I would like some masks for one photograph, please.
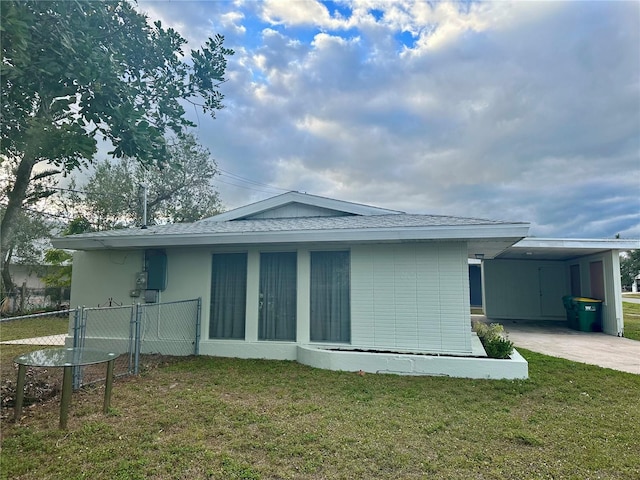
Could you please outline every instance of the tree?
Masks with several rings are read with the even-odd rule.
[[[13,292],[15,287],[10,272],[10,265],[15,262],[28,265],[37,265],[41,263],[42,254],[48,242],[46,241],[51,235],[52,224],[44,216],[32,211],[20,211],[15,220],[17,225],[16,233],[7,249],[2,251],[1,268],[2,283],[5,293]]]
[[[0,275],[3,292],[13,292],[15,287],[10,272],[10,264],[15,263],[34,265],[39,265],[48,239],[51,235],[51,229],[55,226],[53,221],[44,214],[39,213],[42,202],[51,195],[55,175],[60,172],[53,170],[44,170],[35,175],[26,193],[23,207],[14,218],[15,232],[8,243],[3,248],[0,255]],[[9,189],[10,181],[14,178],[17,165],[13,162],[6,160],[0,166],[0,190],[4,195]],[[0,218],[5,217],[6,205],[4,201],[0,205]]]
[[[633,251],[624,252],[620,259],[621,281],[622,285],[628,287],[632,284],[635,278],[640,272],[640,249],[632,250]]]
[[[34,169],[39,164],[48,165],[66,174],[91,162],[97,150],[97,139],[103,139],[112,144],[114,158],[134,158],[144,165],[162,165],[171,161],[165,139],[168,132],[181,137],[192,122],[185,118],[184,101],[190,102],[214,116],[216,110],[222,108],[223,95],[217,89],[224,80],[226,57],[234,52],[223,47],[223,37],[218,35],[209,39],[201,49],[191,51],[189,63],[183,59],[183,48],[186,42],[175,30],[163,28],[159,21],[152,25],[125,0],[106,2],[76,0],[72,1],[2,1],[0,39],[2,51],[1,75],[2,109],[0,159],[16,163],[17,167],[7,192],[7,202],[0,228],[0,247],[5,253],[17,231],[17,220],[31,184],[35,180]]]
[[[211,183],[212,178],[217,174],[216,164],[210,157],[209,151],[197,143],[193,135],[187,135],[168,147],[172,160],[171,164],[163,168],[152,166],[145,168],[138,163],[125,160],[116,162],[102,161],[97,164],[95,171],[84,186],[80,187],[84,194],[71,193],[72,203],[78,208],[81,215],[97,230],[101,230],[133,226],[142,222],[142,206],[140,185],[146,185],[147,195],[147,219],[149,224],[158,223],[174,223],[195,221],[220,212],[220,203],[218,195]]]

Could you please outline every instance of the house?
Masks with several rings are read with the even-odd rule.
[[[9,265],[9,273],[14,284],[14,289],[7,296],[6,302],[3,306],[3,313],[30,310],[47,307],[62,303],[67,303],[69,299],[69,288],[63,288],[56,289],[47,287],[43,279],[47,275],[57,272],[60,267],[52,265],[44,265],[13,263]]]
[[[483,274],[484,306],[500,315],[547,316],[546,307],[535,314],[525,297],[539,298],[538,289],[553,298],[553,316],[560,316],[561,297],[567,293],[573,263],[564,255],[539,256],[546,246],[522,244],[530,229],[527,223],[428,215],[416,215],[295,192],[291,192],[192,223],[83,234],[54,239],[55,247],[75,250],[71,305],[96,305],[111,297],[121,304],[133,294],[148,302],[163,302],[202,297],[202,325],[198,352],[205,355],[296,360],[322,368],[489,378],[526,378],[527,362],[515,351],[511,361],[487,359],[470,325],[469,259],[481,258],[485,267]],[[580,250],[580,244],[568,254],[572,258],[587,255],[578,265],[590,265],[593,259],[602,258],[601,275],[616,277],[617,244],[606,243],[603,251]],[[539,284],[541,276],[560,275],[547,285]],[[535,281],[523,281],[518,275],[535,275]],[[146,283],[141,291],[135,283]]]

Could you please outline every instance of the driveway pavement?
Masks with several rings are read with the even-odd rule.
[[[638,298],[626,296],[623,293],[622,297],[622,301],[632,303],[640,304],[640,298]]]
[[[640,341],[593,332],[583,332],[572,330],[566,327],[564,322],[544,321],[516,321],[508,320],[497,322],[502,324],[509,337],[516,347],[520,347],[548,355],[640,375]],[[486,317],[473,315],[474,319],[486,321]]]

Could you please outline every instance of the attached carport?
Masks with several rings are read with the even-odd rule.
[[[482,261],[482,283],[484,311],[487,318],[499,320],[567,320],[562,297],[568,295],[598,299],[602,301],[602,324],[604,333],[623,337],[624,330],[622,306],[619,255],[620,251],[640,248],[640,242],[636,240],[550,239],[524,238],[492,258]]]

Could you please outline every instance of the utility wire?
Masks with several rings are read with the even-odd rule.
[[[23,210],[27,211],[41,215],[59,219],[70,220],[72,219],[72,216],[68,215],[64,215],[54,214],[42,211],[39,211],[35,209],[28,207],[24,206],[20,206],[21,210]],[[9,204],[4,203],[0,203],[3,207],[5,207]]]
[[[253,187],[229,182],[221,179],[214,179],[213,182],[217,182],[249,190],[260,192],[273,194],[275,192]],[[284,190],[287,191],[289,190]]]
[[[240,181],[256,185],[266,187],[277,190],[285,191],[287,192],[291,190],[275,186],[256,181],[236,174],[226,170],[218,168],[219,171],[223,173],[220,174],[231,178],[236,179]]]

